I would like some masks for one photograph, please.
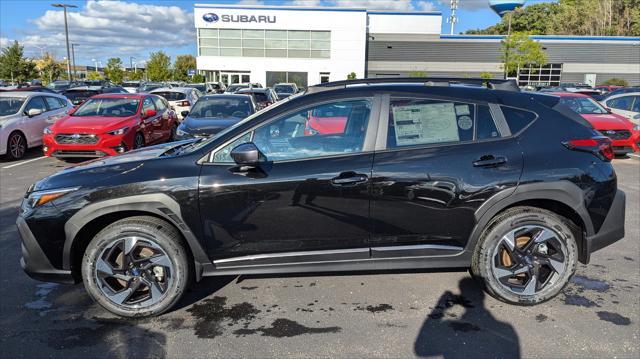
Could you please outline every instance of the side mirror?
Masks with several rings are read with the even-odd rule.
[[[264,154],[262,154],[255,144],[251,142],[245,143],[238,146],[233,149],[230,154],[235,163],[242,166],[256,166],[266,161]]]
[[[187,110],[183,111],[182,110],[181,114],[183,118],[187,117],[189,113],[189,111],[185,111]]]
[[[144,119],[156,116],[157,114],[156,110],[150,109],[149,110],[145,110],[147,111],[142,115],[143,119]]]
[[[28,110],[27,115],[29,117],[33,117],[39,115],[44,112],[40,109],[33,108]]]

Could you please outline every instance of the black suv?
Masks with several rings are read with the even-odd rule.
[[[617,187],[611,144],[579,116],[563,106],[555,96],[519,92],[508,82],[490,80],[486,89],[474,86],[487,80],[415,79],[357,79],[315,86],[255,114],[211,138],[169,143],[80,164],[37,182],[26,193],[17,222],[23,245],[22,268],[35,279],[72,283],[82,281],[90,295],[106,309],[123,316],[157,315],[169,309],[180,299],[190,281],[206,276],[242,274],[467,267],[484,285],[489,293],[505,302],[530,305],[550,299],[564,288],[579,262],[588,263],[591,253],[624,237],[625,196]]]

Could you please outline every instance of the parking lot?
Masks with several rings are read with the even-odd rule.
[[[639,357],[640,350],[640,157],[614,160],[620,187],[627,195],[626,238],[596,253],[589,266],[579,265],[576,275],[562,294],[549,302],[535,307],[510,306],[485,295],[465,271],[445,271],[355,274],[351,273],[292,275],[282,278],[259,276],[208,278],[194,287],[174,310],[158,318],[135,321],[115,317],[91,301],[81,285],[67,286],[34,281],[25,275],[19,266],[20,248],[18,233],[14,224],[22,195],[31,183],[68,165],[55,159],[40,157],[40,148],[29,151],[26,159],[19,162],[0,162],[0,268],[2,297],[0,301],[0,339],[3,357],[11,358],[48,356],[65,358],[95,356],[122,357],[168,357],[193,358],[214,356],[225,357],[406,357],[414,356],[457,357]]]

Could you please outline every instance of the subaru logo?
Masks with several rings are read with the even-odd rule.
[[[203,20],[210,23],[216,22],[219,20],[219,16],[213,13],[207,13],[202,16]]]
[[[73,134],[71,137],[74,139],[78,139],[82,136],[79,134]]]
[[[608,135],[614,135],[616,132],[617,131],[611,130],[607,130],[605,133]]]

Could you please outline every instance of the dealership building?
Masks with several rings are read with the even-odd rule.
[[[269,86],[279,82],[294,82],[303,87],[329,81],[344,80],[352,72],[358,77],[431,76],[476,77],[483,73],[490,73],[497,78],[503,77],[500,56],[500,42],[503,36],[467,35],[440,35],[442,16],[440,12],[414,12],[376,11],[354,8],[320,8],[272,6],[214,5],[196,4],[194,12],[198,48],[197,69],[210,81],[221,81],[225,83],[256,82]],[[562,82],[600,83],[610,78],[622,78],[634,85],[640,85],[640,37],[627,37],[532,36],[544,47],[548,57],[548,64],[542,67],[522,68],[517,72],[519,84],[545,84],[556,85]]]

